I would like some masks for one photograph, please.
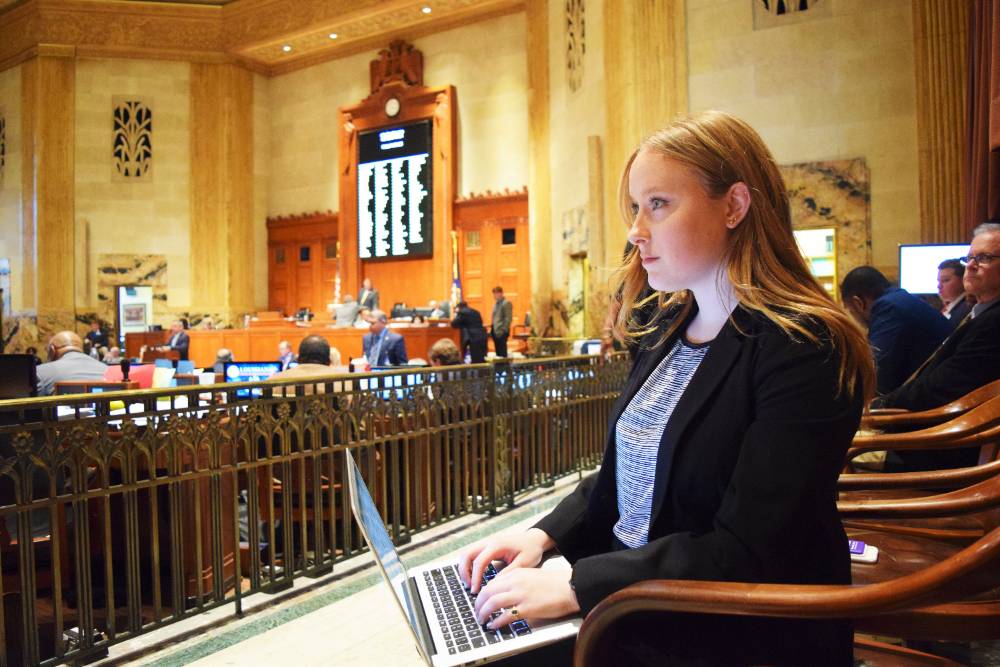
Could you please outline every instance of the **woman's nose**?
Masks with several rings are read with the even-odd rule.
[[[628,231],[627,236],[628,241],[634,245],[640,245],[644,243],[648,240],[648,235],[646,229],[640,222],[640,216],[637,215],[634,219]]]

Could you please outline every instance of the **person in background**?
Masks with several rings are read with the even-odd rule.
[[[462,357],[458,348],[451,339],[443,338],[435,342],[428,351],[428,358],[432,366],[440,366],[457,365],[462,363]]]
[[[220,348],[217,352],[216,359],[213,365],[213,371],[218,374],[225,373],[225,363],[234,361],[233,354],[231,350],[227,348]]]
[[[481,315],[478,311],[472,308],[464,300],[457,302],[455,316],[451,322],[451,327],[460,329],[460,335],[462,355],[468,354],[472,363],[484,363],[487,350],[487,338]]]
[[[492,316],[491,336],[494,342],[496,357],[507,357],[507,344],[512,324],[513,304],[505,299],[502,287],[497,286],[491,291],[495,300]]]
[[[335,328],[347,328],[352,326],[355,322],[358,316],[359,310],[359,305],[352,295],[348,294],[343,296],[343,303],[335,306],[334,306]]]
[[[894,287],[880,271],[870,266],[861,266],[848,272],[840,285],[842,298],[846,308],[862,324],[868,326],[868,338],[875,360],[878,394],[884,395],[899,387],[934,351],[951,331],[951,326],[946,318],[925,302],[902,289]]]
[[[952,322],[952,329],[965,318],[971,310],[971,305],[967,299],[963,281],[965,268],[958,259],[949,259],[941,263],[938,267],[938,293],[942,303],[941,313]]]
[[[55,383],[59,381],[102,381],[107,368],[105,364],[91,357],[83,352],[83,343],[76,333],[63,330],[52,337],[47,347],[48,362],[37,365],[37,395],[42,396],[53,395]]]
[[[120,348],[116,346],[112,346],[107,352],[102,361],[107,365],[118,365],[122,361],[122,357]]]
[[[169,338],[166,346],[160,346],[158,349],[165,351],[170,350],[176,350],[179,354],[179,360],[188,360],[188,356],[190,341],[188,334],[184,331],[185,327],[181,320],[175,320],[171,325]]]
[[[468,548],[459,559],[458,574],[476,597],[475,620],[496,629],[523,618],[538,620],[591,611],[603,598],[648,578],[758,583],[850,585],[851,567],[848,543],[837,507],[837,480],[867,399],[875,385],[873,361],[862,329],[813,277],[794,240],[788,194],[774,158],[757,133],[743,121],[720,111],[708,111],[675,121],[643,142],[623,169],[620,204],[634,248],[620,268],[610,293],[623,295],[615,327],[619,336],[640,341],[635,363],[609,421],[605,455],[599,471],[581,482],[551,513],[525,532],[487,537]],[[612,649],[621,665],[853,665],[853,629],[847,619],[787,619],[690,613],[634,614],[617,625]],[[634,329],[634,311],[645,284],[669,297],[645,327]],[[542,556],[555,548],[573,565],[571,570],[541,569]],[[480,583],[485,566],[496,558],[509,563],[486,587]],[[548,664],[571,664],[571,651]]]
[[[390,330],[387,325],[387,315],[381,310],[372,310],[370,317],[369,333],[363,337],[363,354],[367,359],[370,366],[375,367],[391,365],[407,365],[408,359],[404,340],[401,335]]]
[[[278,346],[279,356],[278,361],[282,363],[281,370],[283,371],[287,370],[290,364],[297,361],[296,355],[292,351],[290,344],[286,341],[281,341]]]
[[[433,319],[438,319],[445,318],[447,315],[446,311],[441,307],[438,301],[432,299],[429,301],[428,306],[429,311],[428,318]]]
[[[920,369],[896,390],[873,401],[872,407],[901,408],[913,411],[927,410],[941,406],[1000,378],[1000,283],[1000,221],[980,224],[974,230],[968,256],[961,259],[966,268],[963,280],[965,291],[977,300],[969,315],[962,321]],[[886,462],[887,469],[894,471],[913,471],[974,466],[979,458],[977,447],[954,450],[891,452]]]
[[[331,347],[328,341],[320,336],[312,335],[305,338],[300,342],[297,355],[298,365],[281,371],[271,376],[268,381],[295,379],[306,380],[335,374],[341,363],[341,353],[335,348]],[[304,394],[308,395],[313,393],[314,385],[308,384],[304,388]],[[317,393],[325,393],[325,385],[319,384]],[[342,389],[338,382],[334,389],[336,391]]]
[[[358,310],[357,316],[353,324],[354,328],[363,329],[368,329],[370,326],[371,314],[371,310],[364,308]]]
[[[205,317],[201,322],[201,328],[205,330],[213,330],[217,327],[215,327],[214,319],[211,317]]]
[[[100,358],[96,355],[99,348],[108,346],[109,344],[107,333],[102,329],[98,320],[92,320],[90,323],[90,331],[85,335],[86,345],[86,349],[90,351],[91,356],[95,356],[95,358]]]
[[[369,310],[376,310],[379,305],[379,292],[373,288],[371,278],[363,278],[362,287],[359,291],[357,299],[360,308],[365,308]]]

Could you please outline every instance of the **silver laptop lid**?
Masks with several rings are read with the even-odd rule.
[[[399,558],[378,510],[350,450],[345,450],[347,466],[349,493],[352,511],[372,552],[383,576],[391,588],[398,607],[405,618],[423,658],[430,665],[432,649],[419,630],[415,609],[420,604],[418,600],[412,599],[411,590],[415,595],[415,589],[408,586],[409,577],[405,567]]]

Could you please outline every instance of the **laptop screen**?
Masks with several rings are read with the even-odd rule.
[[[399,606],[419,643],[422,652],[428,657],[431,653],[430,647],[424,644],[418,625],[414,608],[419,602],[411,599],[406,584],[408,577],[405,567],[399,557],[358,467],[350,451],[345,450],[348,469],[350,500],[353,512],[376,559],[384,575],[391,585]]]
[[[263,382],[281,370],[281,362],[226,362],[224,368],[224,376],[225,382]],[[236,397],[247,398],[251,396],[258,397],[262,395],[262,389],[256,388],[251,390],[247,389],[237,390]]]

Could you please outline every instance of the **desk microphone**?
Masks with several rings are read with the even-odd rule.
[[[120,363],[120,367],[122,372],[123,381],[129,381],[129,376],[131,365],[131,361],[127,358],[123,358]]]

